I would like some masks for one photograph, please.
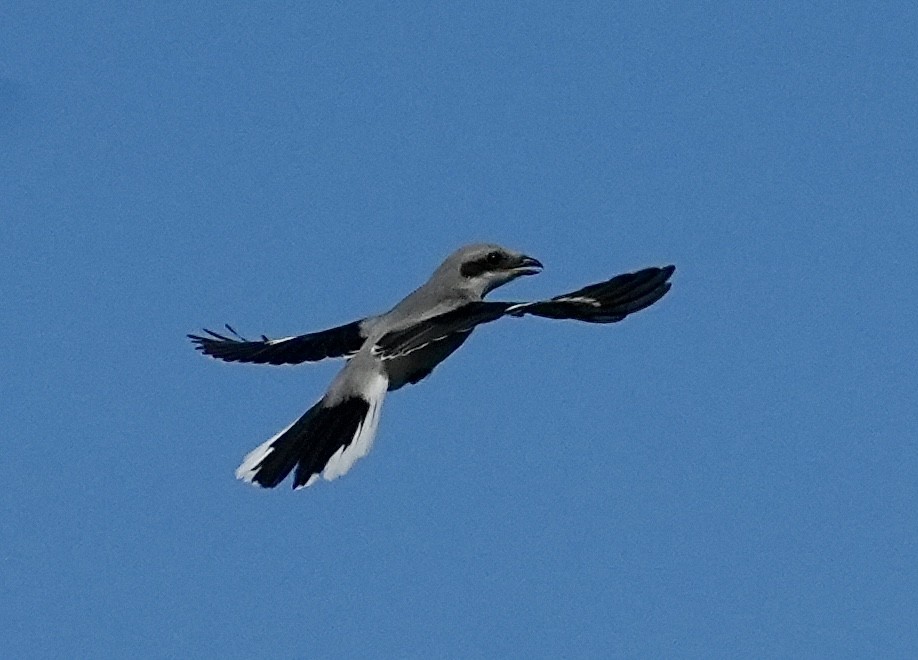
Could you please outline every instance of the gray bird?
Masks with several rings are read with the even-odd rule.
[[[229,362],[279,365],[318,361],[327,358],[348,358],[344,367],[334,379],[325,395],[301,417],[248,454],[236,471],[237,479],[269,489],[281,483],[295,468],[294,489],[311,486],[322,475],[328,481],[343,475],[370,450],[377,430],[380,409],[386,392],[419,382],[463,343],[476,326],[506,316],[531,315],[555,319],[570,319],[593,323],[613,323],[656,302],[669,291],[675,266],[647,268],[545,300],[530,302],[494,302],[482,300],[490,291],[521,276],[539,273],[543,265],[532,257],[492,244],[472,244],[458,249],[439,266],[429,280],[386,313],[318,332],[276,339],[245,340],[228,325],[229,337],[204,329],[205,336],[187,335],[202,353]]]

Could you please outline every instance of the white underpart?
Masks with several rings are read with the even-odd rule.
[[[236,470],[235,474],[236,478],[251,484],[258,471],[258,468],[264,460],[274,449],[271,445],[292,427],[297,422],[295,421],[254,449],[245,456],[241,464]]]
[[[266,341],[267,345],[274,345],[286,342],[296,338],[295,336],[290,336],[288,337],[280,338]]]
[[[377,431],[381,407],[387,391],[388,379],[385,375],[376,372],[367,381],[360,396],[370,403],[367,414],[358,426],[353,439],[349,444],[340,448],[334,453],[325,466],[322,476],[329,481],[337,478],[348,472],[357,460],[367,455],[371,448]],[[311,476],[304,487],[309,487],[318,477],[318,473]]]

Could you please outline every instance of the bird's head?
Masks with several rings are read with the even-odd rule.
[[[542,265],[538,260],[519,252],[508,249],[495,244],[475,244],[462,247],[450,256],[443,265],[454,276],[459,275],[459,287],[480,298],[496,288],[524,275],[534,275],[541,271]]]

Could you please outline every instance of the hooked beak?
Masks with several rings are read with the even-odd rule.
[[[519,275],[533,275],[538,273],[543,269],[543,264],[535,258],[524,255],[521,256],[517,265],[512,268],[513,272]]]

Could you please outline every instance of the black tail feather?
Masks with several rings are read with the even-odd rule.
[[[237,471],[237,477],[265,488],[275,488],[296,468],[293,488],[306,486],[312,476],[320,474],[337,451],[348,446],[354,439],[370,408],[370,402],[355,396],[330,407],[325,406],[321,400],[288,428],[249,454]]]

